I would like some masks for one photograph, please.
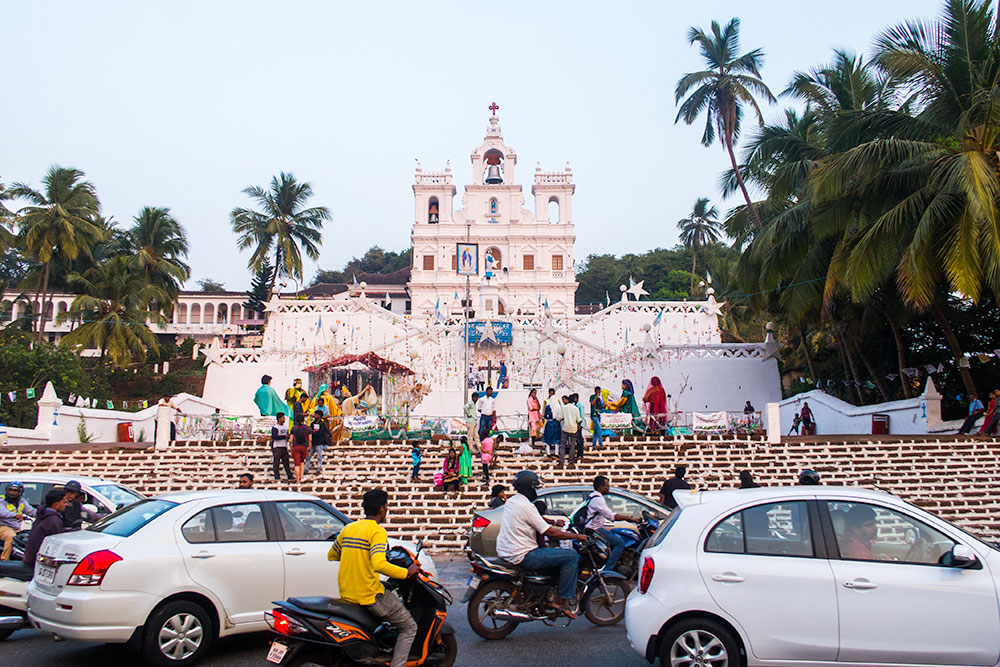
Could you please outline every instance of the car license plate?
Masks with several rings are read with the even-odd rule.
[[[288,646],[274,641],[271,645],[269,652],[267,656],[267,661],[276,664],[280,664],[288,650]]]
[[[36,577],[41,584],[53,584],[54,582],[56,570],[50,567],[39,565],[35,574]]]
[[[469,578],[467,586],[472,589],[477,589],[480,584],[481,580],[478,576],[474,575]]]

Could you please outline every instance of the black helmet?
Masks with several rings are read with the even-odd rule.
[[[16,480],[11,482],[6,486],[5,493],[5,497],[12,500],[18,500],[23,496],[24,488],[23,484]]]
[[[820,485],[820,477],[818,473],[811,469],[804,469],[799,475],[799,483],[802,485]]]
[[[533,471],[525,470],[518,473],[514,478],[513,487],[516,491],[527,497],[532,503],[537,497],[537,488],[541,485],[541,481],[537,475]]]

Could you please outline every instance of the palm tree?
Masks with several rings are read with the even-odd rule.
[[[190,277],[190,268],[185,262],[188,252],[188,243],[183,228],[171,214],[169,208],[146,206],[133,219],[133,224],[125,233],[133,253],[129,259],[130,267],[141,275],[149,283],[160,287],[169,297],[168,301],[156,305],[169,317],[180,291],[181,284]]]
[[[677,82],[674,101],[679,102],[686,95],[690,94],[680,107],[674,123],[681,120],[690,125],[704,112],[706,116],[706,126],[701,141],[704,146],[711,146],[717,137],[729,154],[735,177],[756,228],[761,229],[762,225],[738,167],[734,147],[739,138],[744,105],[749,106],[763,125],[763,119],[755,94],[772,104],[776,99],[761,79],[760,70],[764,57],[762,49],[755,49],[742,55],[737,55],[740,49],[739,36],[740,19],[734,17],[723,29],[716,20],[711,23],[712,36],[695,27],[690,28],[688,36],[690,45],[697,43],[708,69],[686,74]]]
[[[80,325],[62,338],[62,344],[72,347],[100,348],[102,361],[107,355],[116,366],[125,367],[133,360],[143,361],[147,350],[158,350],[157,337],[150,328],[148,322],[164,323],[164,317],[148,306],[152,303],[161,304],[167,302],[169,297],[163,288],[147,281],[146,277],[131,267],[130,257],[118,256],[90,268],[82,274],[74,274],[69,277],[70,284],[84,292],[75,298],[69,311],[59,317],[79,321]]]
[[[713,206],[709,207],[709,198],[698,198],[695,203],[692,211],[689,216],[678,221],[678,227],[680,231],[680,241],[691,250],[693,256],[689,294],[693,294],[697,257],[699,249],[709,244],[718,242],[721,237],[721,226],[718,220],[718,210]]]
[[[254,185],[242,191],[257,203],[259,210],[236,208],[229,214],[234,231],[239,237],[239,248],[243,250],[254,248],[248,264],[251,271],[259,271],[265,259],[273,252],[275,269],[268,290],[272,290],[279,274],[302,279],[302,258],[300,245],[310,259],[318,260],[323,224],[332,217],[325,206],[305,208],[307,200],[313,195],[311,184],[298,182],[293,175],[282,172],[279,177],[273,177],[267,191]]]
[[[21,241],[24,251],[38,260],[42,266],[42,277],[36,288],[35,300],[39,313],[37,332],[44,335],[46,309],[44,304],[47,294],[50,266],[54,256],[59,255],[68,263],[82,253],[89,254],[90,248],[102,238],[102,229],[93,221],[101,209],[94,186],[83,179],[84,173],[76,169],[52,166],[43,179],[44,191],[36,190],[23,183],[15,183],[10,190],[11,196],[27,200],[28,205],[16,212],[16,222],[20,229]]]

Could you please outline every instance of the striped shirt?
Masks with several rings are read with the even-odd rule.
[[[384,592],[384,588],[377,574],[383,574],[392,578],[405,579],[407,573],[406,569],[389,563],[386,559],[387,547],[387,534],[384,528],[372,519],[363,519],[349,524],[341,531],[328,554],[328,560],[340,562],[338,578],[339,594],[341,599],[363,605],[373,604],[377,595]]]

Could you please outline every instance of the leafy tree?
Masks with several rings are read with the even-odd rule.
[[[717,243],[722,235],[718,218],[718,210],[713,206],[709,207],[709,198],[698,198],[690,215],[678,221],[681,242],[692,251],[691,283],[689,293],[693,293],[697,259],[697,254],[700,248],[711,243]]]
[[[675,102],[689,95],[680,106],[675,122],[682,120],[690,126],[703,112],[707,118],[702,140],[704,146],[711,146],[717,138],[729,155],[735,177],[756,228],[760,229],[762,225],[737,164],[734,147],[739,138],[744,105],[749,106],[763,125],[763,118],[755,94],[772,103],[776,100],[761,78],[760,70],[764,57],[762,49],[755,49],[740,56],[739,19],[734,17],[723,29],[716,20],[711,23],[711,36],[696,27],[689,28],[688,39],[690,44],[697,43],[708,69],[686,74],[678,81],[675,91]]]
[[[57,255],[69,262],[81,254],[88,254],[91,247],[103,238],[103,230],[94,222],[100,208],[94,185],[83,180],[84,173],[75,169],[52,166],[43,179],[43,190],[37,190],[23,183],[15,183],[10,189],[11,196],[25,200],[29,203],[17,212],[16,221],[20,229],[20,243],[26,253],[40,262],[42,267],[42,278],[36,289],[35,300],[43,316],[47,309],[40,305],[45,303],[52,260]],[[38,318],[38,335],[44,334],[45,316]]]
[[[32,386],[36,391],[36,400],[47,382],[52,381],[60,395],[65,398],[69,392],[88,396],[93,388],[91,376],[82,365],[78,357],[69,350],[43,341],[37,341],[31,334],[19,329],[9,327],[0,330],[0,388],[5,400],[0,401],[0,423],[17,427],[30,428],[36,426],[37,412],[37,401],[27,399],[23,390]],[[9,391],[18,391],[18,399],[12,403],[5,398]]]
[[[133,223],[119,243],[128,247],[131,255],[129,261],[131,269],[139,273],[147,282],[162,289],[168,297],[168,301],[155,305],[169,316],[179,295],[181,284],[190,277],[190,268],[185,262],[189,248],[184,229],[171,214],[169,208],[146,206],[133,219]]]
[[[226,291],[225,284],[221,282],[209,278],[196,281],[202,292],[221,292]]]
[[[399,252],[387,251],[378,246],[371,246],[361,258],[352,258],[341,271],[335,271],[327,270],[319,271],[314,279],[312,284],[327,283],[348,283],[353,281],[354,276],[363,273],[371,273],[388,274],[409,267],[412,262],[412,249],[407,249]]]
[[[266,257],[260,268],[254,277],[251,284],[250,289],[247,293],[249,299],[244,303],[244,307],[254,313],[264,313],[265,303],[270,299],[269,285],[273,284],[272,277],[273,269],[268,259]]]
[[[314,194],[310,184],[297,181],[293,175],[282,172],[280,176],[272,178],[268,190],[253,185],[242,191],[257,204],[259,210],[237,207],[230,214],[232,226],[239,239],[239,250],[253,249],[248,265],[252,271],[259,271],[266,257],[273,253],[276,268],[268,289],[272,288],[278,276],[288,276],[298,279],[302,278],[302,251],[312,260],[318,260],[323,224],[332,217],[326,207],[306,207],[307,200]]]
[[[90,269],[82,275],[74,273],[69,280],[84,293],[75,298],[69,311],[61,317],[81,322],[78,326],[63,337],[62,343],[72,348],[79,347],[100,349],[102,361],[107,354],[113,364],[123,368],[134,359],[141,362],[145,359],[145,349],[158,349],[157,339],[147,323],[164,323],[165,319],[157,310],[150,310],[150,304],[165,303],[169,298],[163,288],[148,282],[143,275],[133,270],[128,257],[120,256]]]

